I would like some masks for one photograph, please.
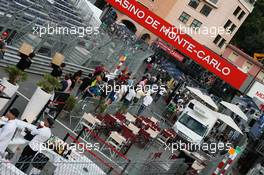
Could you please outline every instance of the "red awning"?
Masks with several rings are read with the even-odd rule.
[[[161,41],[157,41],[156,44],[162,49],[172,56],[177,60],[181,62],[183,61],[184,57],[184,56],[180,54],[180,53],[173,49],[163,42]]]

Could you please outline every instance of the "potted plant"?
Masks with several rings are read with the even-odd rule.
[[[72,110],[73,110],[76,105],[77,101],[75,97],[71,95],[70,95],[66,101],[65,103],[64,110],[62,110],[66,113],[70,114]]]
[[[27,79],[27,74],[19,69],[15,66],[10,66],[6,68],[5,67],[5,71],[9,76],[9,78],[3,78],[1,81],[1,85],[3,85],[5,87],[4,92],[5,95],[9,97],[11,97],[15,94],[19,87],[17,83],[24,81]],[[3,109],[8,102],[10,100],[6,99],[0,98],[0,112]]]
[[[15,85],[20,82],[25,81],[27,78],[27,73],[19,69],[15,66],[7,66],[9,67],[5,68],[5,72],[8,73],[9,77],[9,80],[8,80],[11,84]]]
[[[48,102],[52,96],[53,91],[61,88],[61,85],[59,81],[54,77],[49,74],[45,74],[41,80],[37,83],[37,88],[26,107],[22,115],[22,119],[26,119],[29,123],[31,123],[35,120],[38,115]]]

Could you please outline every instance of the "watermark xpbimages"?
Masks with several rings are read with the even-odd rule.
[[[133,89],[136,91],[134,92],[143,91],[144,93],[148,93],[149,92],[153,94],[154,93],[160,92],[165,93],[166,91],[166,85],[160,85],[160,86],[155,84],[153,85],[144,85],[146,86],[138,85],[134,86],[126,85],[120,85],[115,83],[112,85],[106,83],[104,84],[99,85],[99,91],[102,92],[106,92],[106,94],[108,94],[112,92],[114,92],[118,93],[122,91],[122,89],[127,89],[131,90]]]
[[[81,26],[73,26],[69,27],[53,25],[48,24],[45,26],[34,26],[33,29],[33,34],[38,36],[41,37],[45,35],[75,35],[81,38],[91,35],[98,35],[99,33],[99,27],[95,27],[89,26],[85,27]]]
[[[232,144],[230,143],[217,142],[207,143],[206,142],[198,144],[199,143],[187,142],[182,142],[180,139],[178,142],[168,143],[170,144],[165,144],[165,150],[168,150],[174,153],[177,151],[181,151],[186,150],[191,152],[200,151],[208,152],[214,154],[220,151],[227,151],[231,149],[232,148]]]
[[[195,35],[206,35],[214,38],[218,35],[229,35],[233,32],[232,31],[231,27],[223,28],[225,27],[219,26],[212,26],[208,27],[206,26],[196,27],[192,27],[181,25],[178,31],[179,32],[182,34]]]

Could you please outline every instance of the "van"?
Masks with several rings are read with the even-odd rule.
[[[215,112],[211,109],[197,100],[194,99],[189,102],[184,110],[178,118],[178,119],[174,125],[173,128],[176,132],[178,136],[186,141],[197,144],[201,144],[206,136],[208,136],[218,119],[218,118]]]

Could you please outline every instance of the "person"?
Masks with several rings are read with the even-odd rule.
[[[8,34],[9,33],[5,32],[1,35],[0,40],[0,59],[3,59],[6,49],[6,41],[5,41],[8,36]]]
[[[105,66],[106,65],[102,64],[101,65],[96,67],[93,73],[94,76],[96,76],[100,75],[105,72],[109,72],[108,71]]]
[[[127,93],[126,92],[125,96],[123,100],[123,103],[119,110],[117,111],[122,114],[126,113],[129,107],[129,106],[132,102],[136,95],[136,93],[134,89],[135,88],[128,88]]]
[[[62,73],[63,68],[67,67],[66,66],[66,65],[67,64],[63,63],[59,66],[52,63],[51,62],[51,66],[53,70],[52,69],[51,75],[56,78],[57,78],[61,77],[63,72]]]
[[[100,96],[100,89],[99,84],[100,84],[99,82],[97,83],[93,86],[89,86],[85,89],[84,94],[82,97],[82,100],[85,100],[86,97],[90,97],[95,98],[99,96]]]
[[[127,85],[131,87],[132,86],[133,86],[136,79],[135,77],[130,76],[128,80],[127,81]]]
[[[70,94],[71,93],[71,89],[70,89],[72,82],[70,77],[72,76],[70,74],[66,74],[64,77],[64,80],[61,81],[61,87],[62,87],[60,91],[64,93],[66,93]]]
[[[144,73],[145,75],[146,73],[151,71],[152,67],[152,63],[150,62],[149,64],[148,62],[145,70]]]
[[[152,95],[151,97],[151,92],[148,92],[146,96],[144,97],[142,105],[140,106],[138,112],[137,111],[137,116],[139,116],[143,113],[147,106],[148,108],[149,104],[150,106],[153,100]]]
[[[25,148],[24,148],[18,161],[15,165],[16,167],[25,173],[26,173],[30,165],[30,163],[34,157],[40,150],[44,142],[46,142],[51,136],[51,129],[54,123],[53,119],[49,118],[46,118],[44,121],[44,125],[31,131],[31,133],[34,137],[33,138]]]
[[[113,80],[109,80],[108,84],[109,90],[108,88],[108,92],[111,91],[107,97],[106,100],[105,105],[108,106],[111,104],[118,98],[117,93],[117,92],[114,87],[117,86],[121,86],[118,84],[116,85],[115,82],[117,82],[117,78]]]
[[[122,101],[123,101],[124,97],[126,96],[128,92],[128,88],[130,88],[125,84],[120,84],[120,89],[118,89],[116,93],[117,97],[116,101],[119,101],[117,102]]]
[[[148,81],[149,80],[145,77],[144,76],[140,82],[139,81],[139,86],[141,86],[141,88],[144,88]]]
[[[109,87],[108,88],[107,83],[105,83],[105,85],[104,83],[102,87],[104,88],[100,88],[99,93],[100,91],[100,97],[98,102],[94,110],[94,111],[96,114],[98,109],[99,109],[99,113],[103,113],[105,111],[106,107],[105,103],[106,101],[107,95],[108,97],[107,91],[108,93]]]
[[[17,64],[16,67],[21,70],[24,71],[25,69],[29,69],[32,63],[32,61],[30,61],[34,58],[32,57],[35,57],[35,53],[33,52],[28,55],[28,56],[22,53],[19,53],[20,58],[21,58]]]
[[[161,98],[160,97],[164,95],[165,92],[166,94],[166,89],[161,89],[159,85],[159,87],[158,90],[154,99],[155,104],[157,102],[159,102],[157,101]]]
[[[16,108],[12,108],[6,115],[5,118],[9,119],[8,120],[5,124],[0,126],[0,158],[3,157],[4,159],[5,155],[5,151],[15,132],[17,127],[15,119],[19,116],[19,112]]]
[[[79,82],[81,77],[83,73],[83,72],[84,71],[80,70],[76,72],[75,72],[73,76],[71,78],[72,83],[70,88],[72,89],[70,90],[73,90],[77,82]]]
[[[84,91],[87,87],[91,85],[93,80],[92,76],[93,76],[91,72],[88,76],[88,77],[83,78],[81,81],[82,82],[77,91],[76,97],[77,96],[78,97],[80,93]]]
[[[145,96],[145,94],[142,89],[142,88],[138,89],[137,90],[136,95],[133,101],[135,105],[137,102],[138,104],[138,102],[141,98]]]

